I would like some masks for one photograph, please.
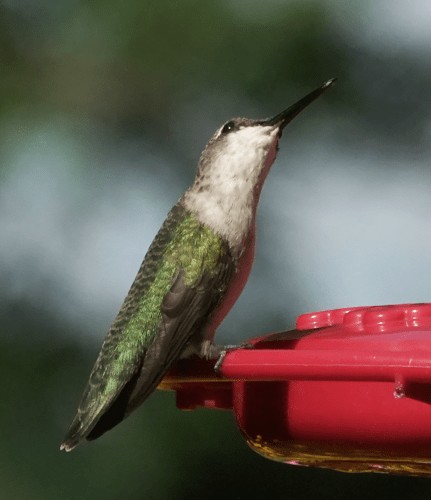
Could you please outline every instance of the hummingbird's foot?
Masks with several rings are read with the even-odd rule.
[[[239,344],[233,345],[221,345],[215,344],[209,341],[205,341],[202,347],[201,355],[209,359],[218,359],[214,367],[214,368],[217,373],[219,372],[223,361],[227,353],[233,350],[242,349],[246,348],[249,349],[255,347],[253,343],[247,340]]]
[[[239,344],[228,345],[224,345],[216,344],[208,340],[207,340],[202,343],[198,355],[207,359],[218,359],[222,354],[233,350],[245,348],[255,348],[254,344],[248,340],[244,341]]]

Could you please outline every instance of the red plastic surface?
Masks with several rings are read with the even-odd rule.
[[[431,472],[431,304],[407,304],[394,306],[341,309],[304,315],[298,318],[297,329],[252,340],[255,348],[230,351],[223,360],[220,377],[214,373],[212,364],[202,360],[180,362],[164,381],[162,386],[177,390],[177,405],[183,409],[201,406],[209,408],[233,408],[238,426],[250,445],[265,456],[285,462],[327,466],[343,470],[372,470],[426,474]]]

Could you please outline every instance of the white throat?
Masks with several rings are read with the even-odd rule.
[[[209,143],[201,158],[198,173],[194,183],[183,197],[184,206],[195,214],[199,221],[227,240],[232,247],[240,248],[247,234],[254,219],[261,188],[268,172],[276,157],[278,138],[278,127],[257,125],[244,127],[222,138],[217,142],[221,130],[216,133],[213,144]]]

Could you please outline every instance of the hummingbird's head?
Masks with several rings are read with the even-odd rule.
[[[269,119],[257,120],[242,118],[234,118],[228,121],[219,128],[207,145],[200,158],[196,180],[202,189],[209,189],[214,182],[227,183],[233,187],[241,189],[243,183],[249,182],[256,184],[259,178],[263,181],[275,159],[278,148],[278,142],[286,125],[306,107],[318,97],[330,86],[334,83],[335,79],[331,79],[299,101],[274,117]]]
[[[207,145],[200,158],[195,182],[185,195],[184,199],[185,205],[217,232],[226,236],[231,242],[239,240],[243,237],[244,230],[249,226],[254,215],[262,186],[277,153],[279,140],[286,125],[299,113],[335,82],[333,78],[296,103],[272,118],[260,120],[241,118],[233,118],[219,128]],[[227,232],[231,225],[235,234]]]

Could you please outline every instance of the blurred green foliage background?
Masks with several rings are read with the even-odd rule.
[[[430,154],[431,112],[430,9],[427,2],[278,0],[157,1],[3,0],[0,4],[0,366],[1,373],[0,452],[0,499],[90,499],[281,498],[426,498],[431,492],[431,485],[427,479],[362,474],[354,475],[282,465],[264,460],[246,447],[229,412],[179,412],[172,393],[158,392],[126,422],[98,440],[68,454],[59,452],[60,441],[72,418],[101,342],[135,275],[146,250],[169,209],[191,183],[200,152],[217,127],[234,115],[258,118],[274,115],[331,77],[338,77],[337,85],[295,120],[284,133],[279,157],[262,196],[256,266],[245,293],[220,330],[219,342],[230,342],[291,327],[299,313],[326,308],[430,300]]]

